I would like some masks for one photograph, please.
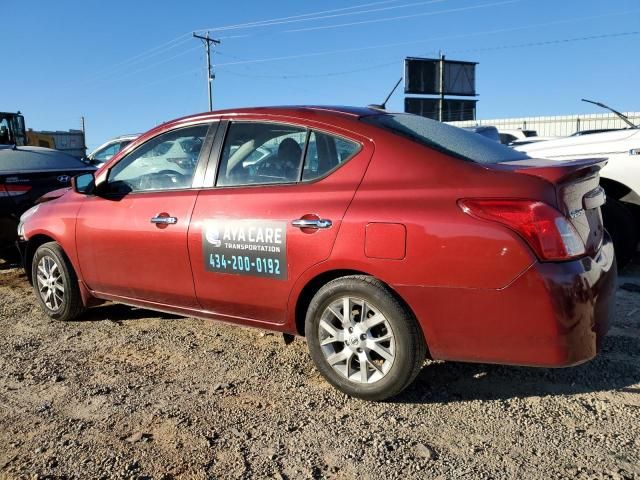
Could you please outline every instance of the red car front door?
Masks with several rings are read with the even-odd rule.
[[[78,256],[83,279],[89,288],[102,296],[115,296],[122,300],[130,299],[188,308],[198,308],[194,288],[187,243],[187,233],[198,190],[192,188],[195,172],[208,153],[203,147],[209,124],[176,129],[160,135],[146,142],[121,159],[111,169],[106,193],[87,197],[77,216],[76,236]]]
[[[118,201],[97,197],[89,197],[82,206],[77,219],[77,243],[80,266],[83,278],[89,288],[97,293],[186,307],[197,307],[186,242],[190,216],[197,196],[195,191],[158,192],[127,196]],[[152,223],[153,218],[163,217],[176,219],[174,224]]]
[[[215,187],[202,190],[196,203],[189,232],[189,248],[197,297],[202,307],[231,321],[255,323],[283,324],[285,320],[289,295],[295,281],[308,269],[329,256],[346,210],[362,178],[372,154],[373,146],[368,140],[360,139],[356,141],[288,125],[247,122],[230,123],[222,153]],[[230,165],[239,154],[242,158],[233,169]],[[325,177],[324,170],[334,170]],[[295,161],[301,162],[299,170]]]

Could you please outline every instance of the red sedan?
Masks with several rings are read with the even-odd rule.
[[[76,177],[71,190],[24,213],[19,229],[23,258],[38,299],[48,316],[68,321],[100,301],[113,301],[152,309],[252,326],[306,337],[312,359],[329,382],[347,394],[366,399],[382,399],[398,394],[417,376],[425,358],[554,367],[579,364],[595,356],[612,314],[616,270],[611,240],[603,229],[600,208],[606,199],[598,181],[602,158],[564,163],[533,159],[474,133],[420,117],[362,108],[284,107],[220,111],[179,119],[158,127],[135,140],[97,172]]]

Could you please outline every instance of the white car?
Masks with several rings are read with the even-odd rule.
[[[537,137],[538,135],[536,130],[530,130],[518,128],[519,129],[510,129],[498,128],[499,135],[500,139],[500,143],[507,145],[515,141],[519,140],[523,140],[527,138],[533,137]]]
[[[106,142],[95,149],[86,157],[92,165],[98,166],[104,163],[110,159],[123,148],[137,138],[140,134],[130,134],[116,137]]]
[[[605,226],[612,236],[619,262],[621,266],[631,259],[637,249],[640,231],[640,128],[635,128],[623,129],[527,144],[516,148],[532,157],[559,160],[571,160],[580,158],[607,157],[608,162],[601,172],[601,185],[607,194],[608,202],[602,209]]]

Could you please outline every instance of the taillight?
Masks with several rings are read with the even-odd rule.
[[[554,261],[571,259],[585,254],[585,245],[575,229],[559,211],[543,202],[533,200],[513,199],[462,199],[457,202],[464,212],[476,218],[501,223],[519,234],[530,246],[541,260]]]
[[[25,185],[4,184],[0,184],[0,197],[9,197],[21,195],[27,193],[31,188],[31,186]]]

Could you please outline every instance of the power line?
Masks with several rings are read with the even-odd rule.
[[[350,26],[351,26],[392,21],[418,17],[431,16],[449,13],[454,13],[484,8],[509,4],[518,3],[525,0],[505,0],[497,2],[456,8],[431,12],[415,13],[414,14],[378,19],[372,19],[346,23],[330,25],[287,30],[285,32],[290,33],[312,31]]]
[[[320,19],[322,15],[338,12],[346,12],[350,10],[356,10],[347,14],[362,14],[369,11],[364,8],[385,4],[396,3],[401,0],[387,0],[383,1],[371,2],[353,6],[315,12],[254,22],[247,22],[234,25],[230,25],[214,28],[218,30],[248,28],[267,26],[273,22],[279,21],[300,19],[304,21],[310,21]],[[125,67],[142,63],[155,56],[160,55],[167,51],[186,43],[191,36],[191,31],[177,37],[122,61],[109,65],[109,67],[98,71],[89,77],[90,81],[94,76],[104,80],[103,72],[108,71],[110,75],[115,71]],[[628,12],[618,12],[610,14],[606,14],[590,17],[582,17],[582,19],[593,18],[600,18],[627,13],[634,13],[639,10],[632,10]],[[402,8],[418,4],[422,4],[426,2],[415,2],[410,4],[396,5],[387,8]],[[414,44],[424,42],[400,42],[389,46]],[[519,30],[520,27],[492,31],[494,32]],[[221,38],[240,38],[252,35],[235,35]],[[444,37],[442,39],[466,37],[468,35]],[[582,20],[578,18],[566,21],[566,23],[573,21]],[[318,28],[336,28],[333,26],[326,26]],[[542,25],[550,25],[557,22],[550,22]],[[165,62],[164,61],[154,64],[154,66]]]
[[[392,65],[398,65],[399,61],[397,58],[390,62],[381,63],[360,68],[335,72],[328,72],[313,74],[296,74],[268,75],[249,73],[243,73],[230,70],[226,67],[217,66],[225,72],[233,75],[254,78],[290,79],[328,77],[345,75],[381,68]]]
[[[630,31],[628,32],[618,32],[563,39],[559,39],[517,44],[492,46],[488,47],[474,49],[460,50],[453,50],[458,53],[473,51],[484,51],[508,49],[527,48],[538,46],[569,43],[580,41],[596,40],[606,38],[610,38],[639,35],[640,31]],[[392,62],[345,71],[337,72],[325,72],[317,74],[308,74],[308,78],[315,77],[319,77],[345,75],[351,73],[379,68],[394,64],[399,60]],[[232,75],[261,78],[289,80],[301,77],[294,75],[273,76],[249,74],[247,75],[224,68],[224,70]],[[201,70],[199,69],[181,72],[173,76],[163,78],[149,83],[145,83],[144,87],[191,74]],[[224,64],[219,64],[218,67],[224,66]]]
[[[487,51],[509,49],[525,48],[537,46],[542,46],[577,42],[581,41],[596,40],[606,38],[613,38],[636,35],[640,34],[640,31],[630,31],[624,32],[609,33],[594,35],[561,39],[532,42],[508,45],[503,45],[491,47],[457,50],[452,50],[455,52],[470,52]]]
[[[390,8],[403,8],[416,5],[448,1],[450,0],[428,0],[379,9],[361,10],[360,9],[373,6],[392,3],[396,3],[401,0],[386,0],[382,1],[372,2],[354,6],[314,12],[310,13],[253,22],[249,22],[212,28],[208,30],[219,31],[254,28],[284,23],[290,23],[290,21],[309,21],[333,17],[324,15],[335,12],[343,12],[349,10],[357,10],[340,15],[350,15],[361,14],[384,10]],[[103,72],[109,72],[111,73],[117,70],[144,62],[150,58],[160,55],[185,43],[191,38],[191,31],[178,36],[166,42],[128,58],[122,61],[111,64],[108,68],[101,69],[93,74],[90,79],[99,77],[103,79]],[[250,34],[221,36],[220,39],[243,38],[251,36]],[[195,32],[202,32],[207,29],[200,29]]]
[[[509,49],[526,48],[530,47],[551,45],[609,38],[613,38],[638,35],[640,31],[629,31],[625,32],[617,32],[561,39],[546,40],[516,44],[494,46],[470,49],[465,49],[451,50],[455,53]],[[233,75],[261,78],[278,78],[282,79],[311,78],[337,76],[385,67],[397,63],[398,59],[392,62],[388,62],[350,70],[334,72],[326,72],[315,74],[272,75],[249,74],[244,74],[227,69],[227,65],[238,65],[245,64],[248,62],[237,62],[217,64],[218,68],[222,69]],[[325,54],[328,52],[318,52],[317,54]]]
[[[92,87],[110,82],[116,82],[126,78],[128,78],[152,69],[160,65],[170,62],[175,59],[186,55],[187,54],[199,49],[201,47],[197,46],[188,49],[177,54],[163,59],[141,68],[116,75],[107,75],[88,85]]]
[[[93,74],[89,79],[103,77],[104,72],[112,72],[126,66],[127,67],[138,64],[145,61],[149,58],[162,54],[190,40],[190,33],[181,35],[150,49],[128,58],[122,61],[110,64],[105,69],[100,69]]]
[[[188,42],[191,37],[192,32],[186,32],[174,38],[119,62],[113,63],[108,67],[95,72],[96,77],[107,71],[112,71],[121,67],[139,63],[144,61],[148,58],[159,55],[166,51],[170,50],[181,44]],[[250,22],[219,27],[210,30],[224,30],[237,29],[241,27],[246,28],[257,26],[276,20],[304,17],[310,17],[338,11],[350,10],[383,4],[395,3],[401,0],[384,0],[344,8],[321,11],[289,17],[285,17],[255,22]],[[249,35],[233,35],[235,36],[220,37],[220,39],[245,37]],[[195,30],[202,33],[206,29]],[[309,21],[315,18],[308,18]]]
[[[243,23],[218,27],[210,27],[206,29],[202,29],[197,31],[203,31],[207,30],[212,31],[218,31],[238,29],[246,27],[247,28],[258,27],[275,22],[285,21],[307,17],[311,17],[342,11],[351,10],[373,6],[381,4],[396,3],[401,0],[387,0],[381,1],[347,7],[327,10],[315,12],[284,17],[280,17],[266,20]],[[306,18],[306,20],[311,20],[314,18]]]
[[[237,61],[218,64],[219,67],[225,66],[260,63],[305,58],[344,53],[349,53],[380,49],[385,48],[432,43],[437,41],[459,39],[499,33],[511,32],[562,24],[574,23],[587,20],[598,19],[605,17],[617,16],[640,12],[639,8],[625,11],[602,15],[576,17],[515,27],[496,29],[437,37],[433,37],[415,41],[396,42],[351,48],[291,55]]]
[[[421,44],[444,40],[465,38],[483,35],[517,31],[554,25],[558,25],[596,19],[600,19],[607,17],[626,15],[639,12],[639,8],[625,11],[613,12],[608,14],[577,17],[521,26],[460,34],[439,37],[429,38],[417,41],[397,42],[370,46],[294,55],[257,59],[242,59],[236,62],[230,62],[219,64],[216,66],[225,67],[231,65],[237,65],[263,63],[275,61],[304,58],[343,53],[350,53],[375,49]],[[128,72],[108,81],[115,81],[132,76],[160,65],[191,52],[198,47],[187,49],[187,50],[132,72]],[[294,73],[288,77],[293,78],[304,78],[301,76],[297,77]],[[106,79],[103,77],[97,83],[101,83]],[[167,42],[163,45],[171,44],[173,42]],[[494,50],[498,47],[490,47]],[[169,48],[173,48],[177,45],[175,45]]]
[[[340,11],[358,9],[368,5],[363,5],[330,10],[308,14],[292,16],[257,22],[253,22],[223,27],[214,27],[207,29],[213,31],[224,31],[229,30],[262,27],[291,23],[304,22],[314,20],[319,20],[338,17],[364,14],[401,8],[413,7],[423,5],[446,2],[451,0],[422,0],[424,1],[414,2],[406,4],[365,10],[359,10],[351,12],[332,14],[328,13]],[[391,3],[389,2],[377,2],[371,5],[378,3]]]

